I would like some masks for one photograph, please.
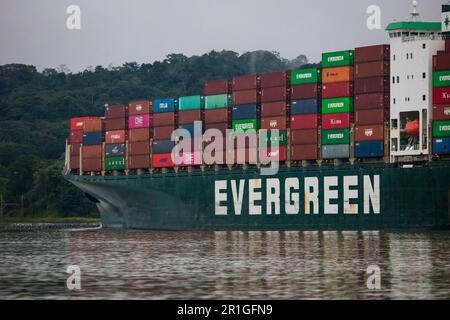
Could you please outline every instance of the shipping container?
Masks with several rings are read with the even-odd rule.
[[[372,109],[370,110],[362,110],[355,112],[355,125],[360,126],[364,125],[377,124],[382,124],[386,121],[388,120],[389,116],[388,111],[383,109]]]
[[[175,111],[177,106],[177,102],[175,99],[171,98],[167,98],[165,99],[155,99],[153,102],[153,113],[176,112]]]
[[[233,160],[234,158],[234,163],[239,164],[250,163],[254,164],[257,163],[259,155],[258,152],[258,148],[248,148],[244,149],[234,149]]]
[[[128,106],[128,114],[129,116],[136,115],[140,115],[149,114],[153,112],[153,102],[148,100],[143,100],[139,101],[134,101],[129,103]]]
[[[125,144],[123,143],[119,143],[121,144],[106,144],[105,147],[105,155],[108,156],[124,156],[125,154]]]
[[[321,134],[322,136],[322,144],[325,145],[336,145],[349,144],[350,142],[350,130],[348,129],[336,129],[334,130],[322,130]]]
[[[390,105],[390,99],[388,93],[372,93],[366,94],[355,95],[354,102],[354,107],[355,111],[361,110],[374,109],[389,109]]]
[[[379,77],[389,77],[390,71],[390,63],[386,61],[374,61],[376,62],[357,63],[355,66],[355,81],[360,81],[358,80],[364,78]]]
[[[186,166],[201,165],[202,163],[202,153],[200,152],[183,152],[178,155],[178,158],[176,154],[176,156],[174,160],[174,163],[179,166]]]
[[[341,51],[325,53],[322,54],[322,68],[328,68],[344,66],[349,66],[354,64],[354,51],[352,50],[347,50],[345,51]]]
[[[195,130],[195,125],[194,123],[190,123],[188,124],[184,124],[179,126],[180,129],[184,129],[188,131],[192,138],[193,136],[194,138],[194,134],[197,133],[193,130]],[[202,126],[198,128],[202,130],[199,130],[198,134],[201,136],[203,132],[203,124]]]
[[[206,81],[204,87],[204,94],[205,96],[210,95],[216,95],[227,94],[230,90],[230,84],[229,80],[215,80],[213,81]]]
[[[271,102],[282,101],[286,101],[287,95],[287,88],[285,87],[271,87],[269,88],[263,88],[261,91],[261,101],[262,103]]]
[[[322,70],[317,68],[309,68],[307,69],[295,69],[291,71],[291,84],[292,86],[302,84],[309,84],[313,83],[318,84],[316,83],[320,82]]]
[[[245,133],[251,131],[255,131],[259,130],[260,126],[260,119],[241,119],[239,120],[232,120],[232,126],[233,132],[238,133]]]
[[[287,159],[287,147],[285,146],[277,146],[279,147],[274,147],[262,148],[260,152],[261,152],[262,156],[260,155],[259,154],[260,160],[260,162],[264,164],[270,161],[286,161]]]
[[[272,130],[270,129],[286,130],[287,128],[287,119],[284,115],[280,117],[267,117],[261,118],[261,129]]]
[[[293,100],[291,103],[291,115],[308,114],[315,114],[319,112],[319,100],[317,99],[307,99],[305,100]]]
[[[258,92],[255,90],[244,90],[242,91],[234,91],[233,94],[233,105],[237,105],[254,104],[259,102]]]
[[[113,105],[105,107],[105,117],[106,119],[125,118],[127,115],[127,106],[122,104],[116,104],[118,105]]]
[[[85,146],[92,145],[101,145],[102,143],[102,132],[90,132],[88,133],[83,133],[83,145],[87,145]]]
[[[83,141],[83,132],[82,130],[79,130],[75,131],[71,131],[70,134],[69,141],[71,144],[78,143],[82,143]]]
[[[288,71],[282,71],[284,72],[279,72],[265,73],[260,75],[260,84],[261,88],[278,87],[286,87],[289,83],[288,79],[289,81],[290,72]]]
[[[286,146],[287,144],[287,131],[283,130],[279,130],[277,136],[272,130],[269,130],[265,131],[260,131],[260,146],[268,147],[279,146]]]
[[[101,132],[102,130],[102,120],[99,118],[94,118],[92,119],[88,119],[84,121],[83,130],[85,132]]]
[[[70,158],[70,169],[72,170],[79,169],[80,167],[80,156],[78,155],[72,155]]]
[[[104,122],[104,129],[105,131],[122,130],[126,130],[127,128],[127,123],[126,125],[127,119],[125,118],[114,118],[110,119],[106,119]]]
[[[81,143],[76,143],[69,145],[69,150],[71,151],[69,151],[71,156],[78,156],[80,155],[80,151]]]
[[[152,157],[152,167],[155,168],[163,168],[172,167],[174,166],[171,153],[166,153],[162,154],[152,154],[151,159]]]
[[[158,154],[171,153],[175,145],[175,142],[170,140],[153,140],[152,147],[152,153],[154,154]]]
[[[318,159],[318,151],[317,144],[313,144],[309,145],[291,145],[290,152],[290,158],[292,161],[309,160],[314,160]]]
[[[293,100],[313,99],[317,99],[319,98],[321,94],[319,85],[315,83],[309,83],[311,84],[306,84],[296,85],[291,87],[291,97],[289,97]]]
[[[122,156],[110,156],[105,158],[105,170],[121,170],[125,169],[125,158]]]
[[[311,145],[313,144],[317,146],[318,140],[318,130],[316,129],[305,129],[303,130],[291,130],[290,133],[290,137],[291,145]]]
[[[353,97],[340,97],[342,98],[337,98],[323,99],[322,102],[322,114],[348,113],[353,112],[354,108]]]
[[[183,124],[192,123],[195,121],[202,121],[202,110],[198,109],[197,110],[193,110],[179,111],[178,116],[178,122],[180,125]]]
[[[337,113],[335,114],[326,114],[322,115],[322,128],[327,130],[338,129],[343,129],[348,128],[350,127],[351,115],[350,113]]]
[[[153,139],[156,140],[166,140],[171,139],[171,136],[175,129],[175,127],[173,126],[162,126],[160,127],[154,127],[153,130]]]
[[[234,106],[232,109],[232,118],[233,120],[246,119],[258,118],[259,117],[257,105],[255,104],[246,104],[248,105],[244,105]]]
[[[204,120],[205,124],[212,123],[220,123],[222,122],[227,123],[231,121],[231,110],[228,108],[220,108],[222,109],[217,109],[205,110],[204,116]]]
[[[450,135],[450,120],[448,121],[434,121],[433,124],[433,137],[449,137]]]
[[[206,123],[205,126],[205,132],[208,130],[212,129],[216,129],[220,131],[221,132],[223,137],[225,138],[226,134],[226,130],[229,129],[231,130],[228,122],[223,122],[225,123]]]
[[[232,95],[230,94],[217,94],[219,95],[214,95],[206,96],[205,99],[205,109],[229,108],[232,104]]]
[[[128,154],[131,155],[138,155],[149,154],[151,153],[151,149],[150,142],[148,141],[141,141],[139,142],[130,142],[128,145]]]
[[[143,169],[150,168],[151,164],[150,161],[151,157],[148,153],[143,155],[130,155],[128,158],[128,169]]]
[[[361,158],[382,157],[384,154],[384,143],[383,139],[378,141],[364,141],[356,142],[355,145],[355,155],[357,158]]]
[[[149,128],[143,128],[139,129],[130,129],[128,132],[128,136],[129,142],[133,142],[146,141],[150,140],[151,134],[150,135],[151,132]]]
[[[287,106],[286,102],[282,101],[278,101],[280,102],[270,102],[262,103],[261,108],[261,117],[286,116],[287,112]]]
[[[109,144],[120,143],[125,143],[126,137],[126,131],[124,130],[117,130],[113,131],[106,131],[105,134],[105,143]]]
[[[256,75],[248,75],[244,76],[234,77],[232,80],[232,91],[248,90],[253,89],[253,90],[257,89],[259,82],[259,77]]]
[[[207,149],[207,153],[203,152],[203,160],[204,164],[209,165],[222,164],[226,164],[226,154],[225,150],[216,150],[212,149],[212,150]]]
[[[376,125],[371,125],[359,126],[355,127],[355,138],[354,136],[355,141],[369,141],[384,140],[384,126],[381,124],[374,124]]]
[[[433,107],[433,120],[437,121],[440,120],[450,120],[450,105],[436,105],[434,106]]]
[[[193,96],[187,96],[179,97],[178,102],[178,110],[180,111],[198,109],[203,109],[204,107],[204,97],[199,95],[195,95]]]
[[[153,115],[147,114],[143,114],[145,115],[137,115],[129,116],[128,125],[130,129],[134,129],[152,127],[153,123]]]
[[[434,138],[433,141],[433,153],[438,154],[450,154],[450,138]]]
[[[381,45],[377,45],[355,48],[355,63],[361,63],[377,61],[389,61],[390,57],[390,45],[385,44]]]
[[[322,148],[322,158],[325,159],[334,159],[345,158],[349,158],[350,152],[350,145],[348,144],[342,144],[340,145],[323,145]]]
[[[71,118],[70,121],[70,130],[72,131],[83,130],[84,124],[85,121],[88,120],[97,119],[97,117],[77,117],[75,118]]]
[[[351,82],[342,82],[338,83],[322,84],[322,98],[326,99],[330,98],[347,97],[353,96],[353,83]]]
[[[450,70],[450,52],[446,52],[445,54],[441,55],[437,55],[433,56],[433,71],[441,71]]]
[[[387,93],[390,91],[390,87],[389,78],[385,77],[371,77],[373,78],[368,78],[358,79],[358,81],[355,81],[355,87],[354,91],[357,95],[361,94],[374,93],[378,93],[382,92]]]
[[[433,74],[433,87],[450,87],[450,70],[445,70],[447,71],[434,71]]]
[[[154,127],[161,126],[174,126],[175,124],[175,113],[173,112],[165,112],[161,113],[157,113],[153,114],[153,125]]]
[[[450,87],[436,87],[438,88],[433,88],[433,104],[437,105],[442,104],[450,104]]]
[[[445,52],[450,54],[450,38],[447,38],[445,41]]]
[[[341,82],[346,82],[353,81],[354,77],[354,70],[353,66],[344,66],[346,67],[324,68],[322,71],[322,84]]]
[[[304,115],[291,115],[290,120],[290,126],[291,130],[308,129],[318,128],[317,127],[319,122],[319,118],[317,114],[306,114]]]
[[[93,158],[102,157],[102,145],[85,145],[83,146],[82,147],[82,157],[85,158]]]
[[[82,161],[82,171],[101,171],[102,169],[102,158],[100,157],[98,158],[83,158]]]

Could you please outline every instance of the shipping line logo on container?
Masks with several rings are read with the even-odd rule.
[[[333,102],[335,103],[330,103],[328,104],[328,108],[333,109],[340,108],[344,108],[345,106],[346,105],[342,102]]]
[[[296,75],[296,79],[299,80],[304,79],[308,79],[312,78],[312,73],[300,73]]]

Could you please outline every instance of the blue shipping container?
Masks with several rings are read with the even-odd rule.
[[[177,100],[172,98],[169,98],[165,99],[155,99],[153,105],[153,112],[156,113],[170,112],[174,112],[176,109]]]
[[[355,155],[358,159],[359,158],[382,157],[384,154],[384,143],[381,139],[381,141],[370,141],[356,142],[355,145]]]
[[[124,156],[125,154],[125,144],[106,144],[105,147],[105,155],[108,156]]]
[[[90,132],[88,133],[84,133],[83,136],[83,145],[98,145],[102,144],[102,133],[100,132]]]
[[[253,119],[258,118],[257,115],[257,108],[256,104],[247,104],[249,105],[244,105],[234,106],[232,110],[232,118],[233,120],[246,119]]]
[[[190,134],[192,139],[194,136],[194,124],[192,123],[189,124],[184,124],[179,126],[179,128],[186,129]],[[202,133],[203,129],[203,125],[202,128],[202,130],[200,132],[200,136],[195,138],[201,138],[199,139],[203,138],[201,136],[203,132]]]
[[[450,138],[434,138],[433,141],[433,153],[438,154],[450,154]]]
[[[152,148],[152,150],[154,154],[171,153],[175,145],[174,141],[168,140],[156,140],[158,141],[153,141]]]
[[[319,100],[315,99],[308,99],[306,100],[293,100],[291,103],[291,115],[312,114],[318,113],[319,107]]]
[[[342,144],[344,145],[322,145],[322,158],[325,159],[349,158],[350,152],[350,145],[346,144]]]

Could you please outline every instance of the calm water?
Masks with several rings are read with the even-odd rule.
[[[89,298],[167,299],[238,299],[361,298],[365,299],[394,298],[437,298],[450,299],[450,232],[409,233],[355,232],[160,232],[95,230],[91,231],[11,232],[0,233],[0,299],[20,299],[25,298],[44,299]],[[81,291],[69,291],[66,286],[67,265],[78,265],[81,270]],[[375,264],[381,268],[381,290],[368,290],[366,284],[366,267]]]

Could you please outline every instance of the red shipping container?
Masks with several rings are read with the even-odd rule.
[[[125,130],[127,125],[126,124],[126,118],[114,118],[110,119],[106,119],[104,122],[104,130],[106,131],[121,130]]]
[[[142,115],[152,113],[153,109],[153,101],[143,100],[142,101],[138,101],[130,102],[128,106],[128,114],[129,116],[138,115]]]
[[[202,119],[202,110],[188,110],[184,111],[179,111],[178,116],[178,122],[180,125],[183,124],[187,124],[192,123],[195,121],[201,121]]]
[[[230,85],[229,80],[216,80],[214,81],[209,81],[205,82],[204,89],[204,94],[205,96],[209,95],[226,94],[229,92]]]
[[[307,160],[314,160],[318,159],[318,149],[317,144],[313,144],[309,145],[291,145],[290,154],[290,160],[294,161]]]
[[[148,153],[144,155],[130,155],[128,158],[128,169],[146,169],[151,167],[151,162],[150,164],[151,157]]]
[[[290,131],[290,137],[291,145],[313,145],[311,144],[317,145],[318,141],[318,133],[317,129],[305,129],[303,130],[294,130]]]
[[[310,129],[317,128],[319,119],[317,114],[307,114],[305,115],[292,115],[290,120],[291,122],[290,126],[291,130],[308,129]]]
[[[246,148],[244,149],[234,149],[233,159],[235,164],[240,164],[249,163],[253,164],[257,163],[259,155],[258,152],[258,148]]]
[[[70,134],[69,140],[70,144],[81,143],[83,142],[83,132],[82,130],[78,130],[76,131],[71,131]]]
[[[81,144],[80,143],[77,143],[69,145],[70,155],[73,156],[79,156],[80,154],[80,148]]]
[[[85,133],[92,132],[101,132],[102,130],[102,120],[99,118],[92,118],[94,119],[89,119],[85,121],[84,122],[83,128],[83,132],[87,132]]]
[[[120,104],[116,105],[107,106],[105,109],[105,117],[106,119],[125,118],[127,115],[127,109],[126,105]]]
[[[154,127],[153,130],[153,139],[156,140],[167,140],[171,139],[172,132],[176,129],[175,128],[174,126],[162,126],[160,127]]]
[[[389,115],[387,111],[382,109],[373,109],[371,110],[364,110],[355,112],[355,125],[358,126],[374,124],[382,124],[388,119]]]
[[[83,158],[82,161],[82,170],[85,171],[101,171],[102,169],[102,159],[101,157],[99,158]]]
[[[280,117],[267,117],[261,118],[261,129],[272,130],[270,129],[286,130],[287,128],[287,119],[284,115]]]
[[[155,168],[163,168],[172,167],[174,166],[172,158],[171,159],[172,154],[170,153],[166,153],[164,154],[154,154],[150,157],[152,157],[152,167]]]
[[[324,99],[331,98],[346,97],[353,96],[353,83],[351,82],[338,82],[340,83],[336,83],[324,84],[322,86],[322,96]]]
[[[79,130],[83,130],[84,124],[85,121],[88,120],[95,119],[98,117],[76,117],[78,118],[74,118],[70,119],[70,130],[72,131]]]
[[[284,87],[275,87],[265,88],[261,90],[261,102],[263,103],[267,102],[286,101],[287,91],[286,87],[282,86]]]
[[[261,88],[276,87],[282,87],[280,86],[286,87],[288,84],[288,79],[290,75],[290,72],[286,71],[282,72],[276,72],[261,74],[260,77],[260,84]]]
[[[75,169],[79,169],[80,167],[80,159],[79,155],[75,156],[71,156],[70,159],[70,169],[74,170]]]
[[[437,105],[442,104],[450,104],[450,87],[436,87],[438,88],[433,88],[433,104]]]
[[[441,55],[437,55],[433,56],[433,70],[436,71],[443,71],[450,70],[450,52],[446,52],[445,54]]]
[[[450,38],[448,39],[446,39],[445,42],[445,50],[447,54],[450,54]]]
[[[210,153],[209,149],[207,153],[203,152],[203,163],[207,165],[213,165],[218,164],[218,165],[222,164],[226,164],[226,154],[225,150],[211,150],[211,152]],[[206,145],[211,143],[212,142],[208,142],[205,146],[206,148]]]
[[[382,45],[377,45],[355,48],[355,63],[367,62],[380,61],[389,61],[390,57],[390,45],[384,44]]]
[[[255,90],[245,90],[241,91],[234,91],[233,94],[233,105],[235,105],[254,104],[258,102],[258,92]]]
[[[355,95],[354,104],[355,111],[361,110],[372,109],[389,109],[390,103],[390,99],[388,94],[384,93],[371,93],[368,94]]]
[[[106,131],[105,136],[105,143],[110,144],[121,143],[125,143],[126,137],[126,131],[124,130],[116,130],[112,131]]]
[[[306,84],[296,85],[291,87],[291,100],[310,99],[315,99],[320,98],[320,94],[321,94],[319,85],[315,83],[310,83],[312,84]]]
[[[161,113],[154,113],[153,116],[153,126],[166,126],[170,125],[174,126],[175,124],[175,113],[173,112],[165,112]]]
[[[150,133],[151,133],[151,129],[149,128],[140,128],[138,129],[130,129],[128,132],[128,136],[129,142],[149,141],[151,136]]]
[[[92,145],[88,146],[83,146],[82,149],[82,157],[85,158],[93,158],[102,157],[102,145]]]
[[[349,128],[350,126],[351,117],[350,113],[339,113],[335,114],[323,114],[322,117],[322,128],[326,130],[339,129]]]
[[[222,108],[218,109],[213,109],[205,110],[204,115],[204,120],[205,124],[212,123],[218,123],[223,122],[227,123],[227,122],[231,121],[231,109],[227,108]]]
[[[433,106],[433,120],[438,121],[446,120],[450,120],[450,104],[448,105],[437,105]]]
[[[262,103],[261,108],[261,117],[271,117],[282,116],[286,116],[287,112],[287,106],[286,102],[282,101],[278,101],[280,102],[272,102]]]
[[[355,79],[367,78],[376,77],[384,77],[389,76],[390,70],[390,63],[385,61],[377,61],[373,62],[359,63],[355,65]],[[357,81],[359,80],[355,80],[355,82]]]
[[[215,129],[219,130],[222,134],[225,140],[226,134],[226,130],[230,128],[229,124],[226,122],[223,123],[219,123],[205,124],[205,131],[211,129]]]
[[[274,147],[264,148],[261,149],[261,154],[264,156],[259,155],[261,164],[262,163],[266,163],[270,160],[272,160],[273,161],[276,156],[278,161],[286,161],[287,159],[287,147],[285,146],[279,146],[278,148]]]
[[[390,91],[390,87],[389,78],[385,77],[374,77],[370,78],[358,79],[358,81],[355,81],[355,91],[354,89],[355,94],[381,93],[387,93]]]
[[[131,155],[137,155],[150,154],[151,150],[151,146],[149,141],[143,141],[139,142],[133,142],[128,144],[128,154]]]
[[[373,125],[359,126],[355,127],[355,141],[371,141],[384,140],[384,127],[381,123],[380,125]]]
[[[256,89],[258,86],[259,81],[259,77],[256,75],[246,75],[248,76],[244,76],[234,77],[232,80],[232,90],[235,91],[243,90]]]

